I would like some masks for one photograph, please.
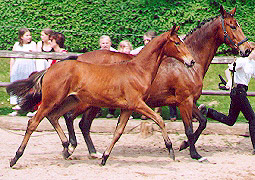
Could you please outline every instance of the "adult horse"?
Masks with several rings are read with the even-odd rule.
[[[17,81],[22,83],[16,86],[16,91],[9,86],[7,89],[8,92],[12,91],[15,94],[20,95],[20,90],[30,92],[31,87],[42,91],[42,101],[35,116],[29,120],[26,132],[24,138],[13,159],[11,159],[10,166],[12,167],[22,155],[30,137],[44,117],[46,116],[57,132],[62,142],[64,149],[63,153],[69,154],[68,150],[69,142],[58,122],[59,117],[71,110],[76,108],[81,102],[85,109],[94,106],[120,108],[122,109],[119,121],[119,125],[116,129],[113,139],[110,145],[104,153],[102,163],[104,165],[110,154],[114,145],[121,135],[132,111],[136,111],[152,119],[161,128],[163,137],[171,158],[175,159],[171,141],[167,134],[163,120],[160,116],[155,113],[152,109],[148,107],[144,101],[148,96],[148,91],[155,77],[164,56],[171,56],[177,59],[183,63],[192,64],[193,58],[182,41],[179,38],[177,34],[179,27],[174,26],[171,30],[155,38],[143,49],[139,55],[128,62],[106,65],[93,64],[76,61],[64,61],[53,65],[47,71],[43,71],[36,73],[26,80]]]
[[[194,159],[201,159],[202,158],[197,152],[194,145],[200,135],[206,126],[206,119],[201,115],[196,106],[195,103],[201,95],[204,77],[215,54],[218,48],[221,44],[225,43],[231,47],[239,50],[244,54],[248,54],[250,47],[243,33],[234,16],[236,9],[235,7],[231,12],[227,13],[221,5],[220,10],[221,15],[199,25],[191,34],[187,35],[184,41],[195,59],[196,63],[192,68],[187,69],[183,67],[183,64],[171,58],[165,58],[162,63],[149,91],[150,97],[144,101],[151,107],[166,106],[174,104],[178,106],[183,120],[188,141],[184,141],[180,146],[180,150],[187,148],[190,144],[190,156]],[[90,155],[96,157],[97,153],[90,136],[90,128],[93,120],[100,109],[97,107],[92,107],[85,112],[83,106],[81,103],[76,110],[75,108],[72,112],[65,115],[66,122],[69,133],[69,137],[73,150],[77,145],[77,143],[73,126],[73,121],[79,114],[84,112],[84,114],[79,124],[81,130],[88,148]],[[102,52],[97,53],[97,57],[95,60],[92,53],[86,53],[78,57],[78,61],[98,63],[113,63],[125,60],[129,60],[133,58],[128,55],[106,51],[106,52],[100,51]],[[199,120],[199,127],[193,134],[192,121],[192,115],[197,117]]]

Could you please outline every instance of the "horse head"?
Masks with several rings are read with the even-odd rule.
[[[248,42],[248,38],[246,38],[242,30],[242,29],[235,18],[234,17],[236,10],[236,8],[235,8],[231,11],[229,13],[224,10],[223,6],[220,6],[221,19],[222,27],[222,34],[221,39],[232,48],[238,49],[239,50],[241,55],[247,56],[249,55],[251,51],[251,47]]]
[[[167,41],[168,41],[165,45],[163,49],[166,56],[171,56],[177,59],[183,63],[188,67],[192,67],[193,66],[195,62],[193,57],[182,40],[179,37],[177,33],[180,28],[180,26],[178,26],[174,25],[170,31],[168,32]]]

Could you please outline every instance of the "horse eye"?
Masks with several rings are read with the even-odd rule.
[[[175,45],[178,46],[180,45],[180,42],[175,42]]]
[[[231,26],[230,25],[231,29],[236,30],[236,26]]]

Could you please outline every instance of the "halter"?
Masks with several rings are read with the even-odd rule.
[[[233,46],[238,48],[239,50],[239,46],[248,41],[248,38],[247,37],[238,43],[236,44],[234,43],[228,34],[226,30],[226,28],[224,24],[224,18],[225,17],[221,16],[222,28],[224,32],[224,41],[226,44],[226,39],[230,40],[229,41]]]

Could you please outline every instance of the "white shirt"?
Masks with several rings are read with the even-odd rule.
[[[251,60],[247,57],[243,58],[237,58],[236,62],[236,66],[235,68],[236,72],[234,72],[234,83],[238,84],[242,84],[248,86],[249,83],[251,78],[254,77],[255,77],[255,61],[253,60]],[[229,70],[233,70],[233,63],[229,65]]]
[[[145,46],[141,46],[131,51],[130,54],[135,55],[137,55],[144,47]]]

